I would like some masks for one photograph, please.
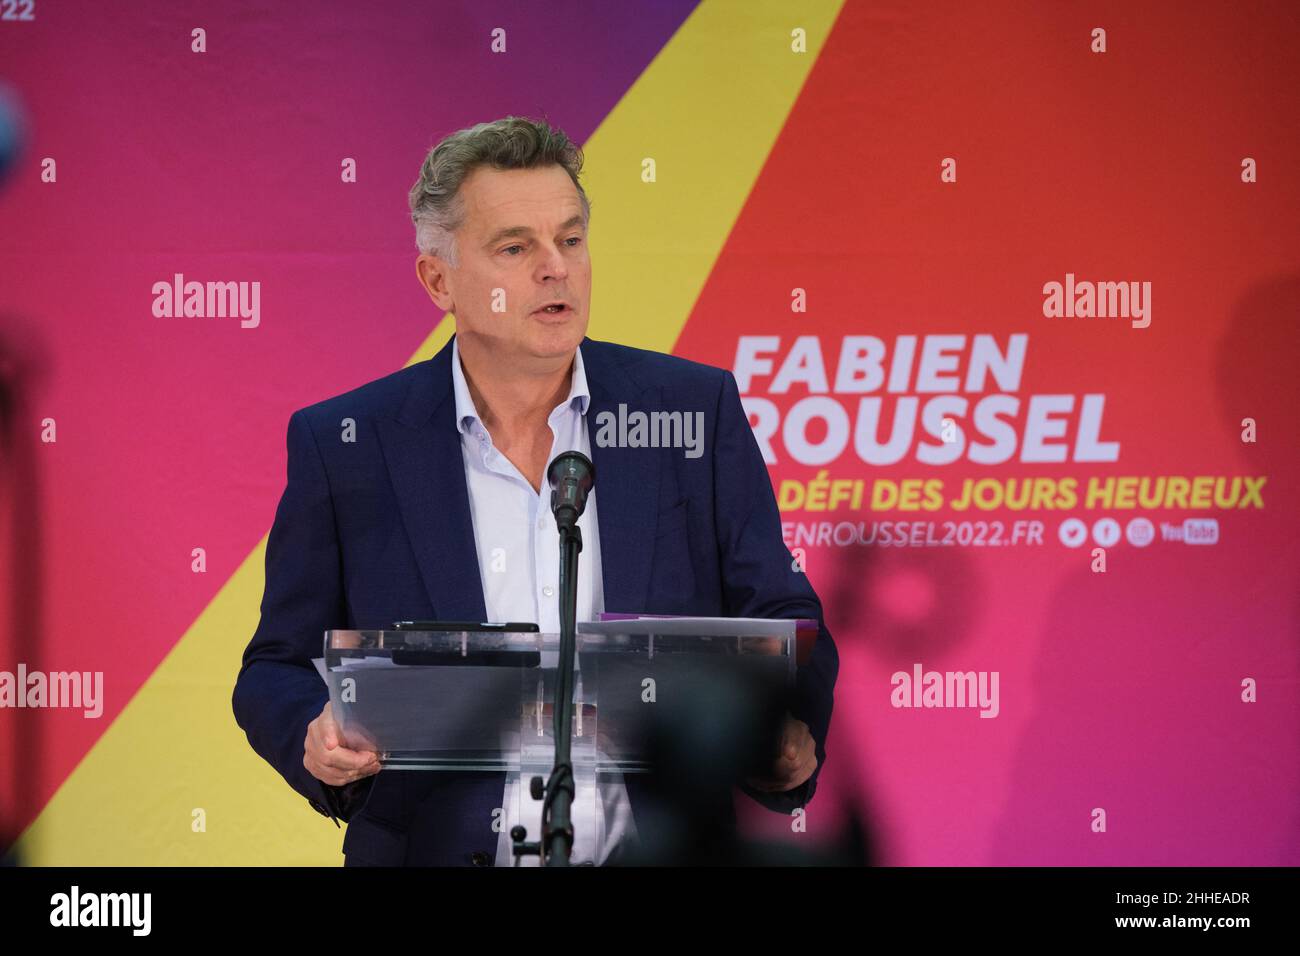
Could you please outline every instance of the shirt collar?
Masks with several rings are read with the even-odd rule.
[[[470,424],[481,420],[469,391],[460,360],[457,340],[453,336],[452,347],[452,372],[457,428],[462,435],[466,433]],[[570,392],[566,400],[552,412],[552,416],[562,409],[572,407],[577,401],[579,414],[585,415],[590,402],[590,394],[584,368],[581,347],[575,349]]]

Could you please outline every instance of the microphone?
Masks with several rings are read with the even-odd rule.
[[[588,496],[594,486],[595,472],[593,463],[582,453],[572,450],[561,453],[549,465],[547,475],[551,490],[551,507],[560,531],[574,527],[585,508]]]

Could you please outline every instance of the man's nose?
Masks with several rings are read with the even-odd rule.
[[[563,279],[567,277],[567,269],[562,250],[557,246],[549,246],[540,267],[540,278],[544,279],[549,278]]]

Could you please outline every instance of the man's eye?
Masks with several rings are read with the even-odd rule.
[[[505,248],[501,251],[508,252],[512,249],[523,249],[522,245],[516,244]]]
[[[577,244],[581,243],[581,237],[570,237],[565,241],[575,244],[571,247],[576,247]]]

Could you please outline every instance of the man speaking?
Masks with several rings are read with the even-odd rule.
[[[815,619],[821,627],[810,658],[798,671],[794,700],[767,773],[745,780],[743,791],[772,809],[788,812],[811,799],[824,757],[838,657],[814,591],[785,548],[772,486],[730,372],[666,355],[586,339],[592,267],[586,240],[591,207],[579,182],[582,153],[563,133],[543,123],[510,117],[453,133],[430,151],[409,197],[418,245],[417,276],[437,308],[455,314],[457,333],[435,357],[293,414],[289,419],[287,483],[269,536],[260,623],[246,651],[233,694],[234,715],[255,750],[322,814],[349,822],[343,846],[347,865],[488,865],[505,862],[493,824],[503,800],[504,773],[380,772],[377,754],[345,747],[312,659],[320,656],[324,630],[381,627],[394,620],[527,621],[558,634],[559,546],[544,472],[555,455],[574,449],[593,459],[598,483],[579,522],[584,544],[578,579],[577,620],[593,620],[602,612]],[[617,447],[591,439],[600,413],[619,414],[620,405],[645,412],[675,412],[704,426],[695,448]],[[636,821],[634,799],[627,828],[610,834],[614,849]]]

